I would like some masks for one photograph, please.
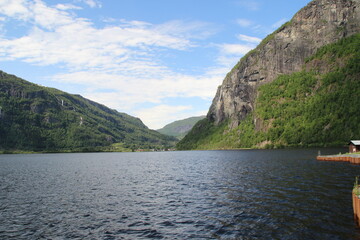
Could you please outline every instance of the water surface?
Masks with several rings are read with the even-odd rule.
[[[261,150],[170,152],[148,153],[107,153],[20,155],[0,155],[0,239],[157,239],[360,239],[360,232],[353,222],[351,192],[355,176],[360,174],[360,166],[339,162],[324,162],[316,161],[317,149],[308,150]],[[337,150],[322,150],[322,154],[338,152]]]

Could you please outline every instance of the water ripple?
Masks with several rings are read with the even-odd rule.
[[[32,155],[0,155],[0,239],[360,239],[360,232],[353,223],[351,199],[351,190],[354,177],[360,173],[360,168],[349,164],[329,162],[316,162],[315,157],[318,149],[312,150],[218,151],[151,153],[56,154]]]

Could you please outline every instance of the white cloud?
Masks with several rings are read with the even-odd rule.
[[[151,103],[160,103],[162,99],[178,97],[198,97],[204,99],[211,99],[215,92],[217,86],[224,76],[224,72],[220,70],[217,74],[210,72],[202,76],[192,76],[177,74],[167,70],[147,70],[141,69],[143,77],[139,74],[128,74],[124,72],[105,73],[101,71],[85,71],[63,74],[59,74],[53,77],[54,80],[63,83],[75,83],[87,86],[87,96],[94,100],[101,102],[113,108],[131,110],[135,106],[144,102]],[[112,91],[104,93],[97,91],[99,89],[112,89]]]
[[[186,111],[190,110],[193,108],[190,106],[173,106],[161,104],[151,108],[141,109],[136,112],[136,116],[140,118],[141,119],[146,119],[145,124],[151,126],[153,130],[154,129],[159,129],[171,122],[188,117],[193,116],[193,115],[188,116],[190,115]]]
[[[224,77],[226,73],[230,71],[233,66],[238,62],[242,55],[222,55],[217,58],[217,60],[218,64],[223,65],[226,70],[224,75],[223,75]],[[225,67],[226,65],[226,69]]]
[[[96,0],[77,0],[78,2],[82,2],[86,4],[92,8],[98,7],[99,8],[103,7],[102,6],[101,2]]]
[[[176,107],[171,110],[160,103],[166,98],[185,97],[196,97],[209,100],[214,96],[217,87],[226,73],[226,68],[211,69],[203,74],[197,76],[177,73],[162,63],[157,53],[166,50],[187,51],[196,46],[196,40],[205,38],[215,32],[206,23],[196,22],[173,21],[155,25],[150,23],[138,21],[114,20],[105,27],[101,28],[95,27],[89,19],[80,18],[67,10],[78,9],[76,6],[63,4],[50,7],[40,0],[30,1],[13,0],[4,2],[0,1],[0,12],[7,17],[20,20],[29,27],[29,31],[18,37],[12,37],[0,36],[0,60],[17,60],[40,66],[56,66],[64,71],[47,78],[60,83],[79,84],[83,87],[81,94],[91,99],[121,111],[132,112],[144,103],[151,103],[163,106],[155,109],[164,115],[166,110],[172,112],[173,121],[182,116],[184,109]],[[144,108],[139,114],[147,125],[152,128],[162,124],[163,120],[155,116],[151,117]],[[111,89],[111,91],[101,91],[101,89]]]
[[[7,52],[7,57],[14,59],[22,59],[23,61],[40,65],[51,65],[60,63],[65,64],[71,69],[87,69],[91,68],[108,69],[116,68],[129,70],[129,59],[134,65],[130,66],[130,70],[140,66],[149,67],[153,69],[158,67],[154,61],[145,57],[157,48],[164,48],[182,50],[186,49],[192,46],[191,42],[188,38],[181,36],[179,28],[173,28],[171,23],[167,23],[160,25],[155,25],[137,22],[130,22],[100,29],[96,28],[86,19],[73,17],[65,11],[47,6],[42,1],[37,1],[28,6],[22,5],[25,9],[23,13],[30,12],[34,13],[28,23],[33,21],[35,23],[28,35],[13,39],[0,39],[0,44],[2,52]],[[11,10],[8,16],[14,13]],[[180,23],[174,23],[178,27]]]
[[[248,9],[248,10],[255,11],[259,10],[260,6],[260,5],[257,1],[249,0],[242,0],[237,2],[239,5],[244,7]]]
[[[280,20],[275,23],[271,26],[272,30],[274,30],[280,27],[285,23],[287,22],[287,19],[284,18]]]
[[[217,60],[218,64],[228,71],[238,62],[240,58],[246,54],[251,50],[255,48],[258,43],[261,42],[261,39],[254,37],[241,34],[237,34],[237,38],[241,41],[245,43],[223,44],[219,44],[218,47],[220,51],[220,55],[217,58]]]
[[[28,8],[28,4],[26,0],[1,0],[0,3],[0,13],[2,13],[5,15],[18,19],[23,19],[21,20],[27,19],[30,17],[31,13]]]
[[[81,7],[73,5],[74,4],[57,4],[55,7],[60,10],[69,10],[73,9],[77,10],[82,9]]]
[[[235,55],[243,55],[245,54],[254,48],[255,47],[251,45],[237,44],[224,44],[220,47],[222,47],[222,51],[226,54]]]
[[[245,19],[237,19],[236,21],[238,25],[240,25],[242,27],[248,27],[252,25],[253,23],[252,21]]]
[[[214,33],[218,30],[212,27],[209,27],[209,24],[199,21],[191,21],[193,22],[186,21],[174,20],[157,26],[156,29],[157,30],[161,32],[170,32],[175,36],[180,37],[184,37],[190,39],[205,39],[214,34]]]
[[[246,36],[248,35],[239,34],[237,37],[239,40],[251,43],[255,43],[257,44],[261,42],[261,39],[256,37]]]
[[[84,86],[84,91],[83,96],[117,110],[140,117],[146,125],[153,129],[157,129],[170,122],[191,116],[198,115],[198,113],[188,112],[182,112],[186,110],[191,110],[189,106],[185,109],[171,106],[152,109],[143,108],[140,110],[136,110],[143,104],[154,104],[163,106],[163,99],[180,97],[185,98],[191,97],[200,98],[207,100],[211,100],[215,94],[217,86],[220,84],[228,69],[215,69],[207,73],[203,76],[196,77],[192,76],[175,74],[172,72],[165,72],[159,77],[141,79],[140,77],[125,75],[121,75],[121,73],[111,74],[106,74],[99,72],[84,71],[54,76],[56,80],[62,83],[76,83]],[[146,74],[152,74],[149,70]]]

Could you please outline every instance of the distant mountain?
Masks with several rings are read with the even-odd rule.
[[[167,125],[161,129],[157,130],[159,132],[166,135],[177,137],[178,139],[182,139],[192,128],[197,122],[205,118],[205,116],[201,116],[197,117],[193,117],[181,120],[176,121]]]
[[[356,139],[360,137],[360,97],[360,0],[313,0],[296,14],[293,18],[263,40],[258,46],[243,57],[226,76],[222,84],[218,89],[206,118],[195,125],[191,132],[177,144],[178,149],[269,148],[296,146],[326,146],[346,144],[350,139]]]
[[[91,150],[96,148],[110,146],[115,143],[123,148],[133,149],[142,148],[148,149],[153,148],[165,148],[175,146],[176,138],[163,135],[153,130],[147,128],[140,119],[130,116],[124,113],[120,113],[105,106],[82,97],[78,95],[69,94],[56,89],[44,87],[34,84],[4,72],[0,71],[0,150],[65,150]]]

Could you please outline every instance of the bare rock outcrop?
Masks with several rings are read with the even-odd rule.
[[[317,49],[327,44],[335,42],[343,38],[360,32],[360,0],[314,0],[296,14],[291,21],[285,24],[262,41],[257,48],[253,50],[243,57],[240,61],[226,77],[218,90],[206,117],[217,125],[227,119],[230,119],[230,127],[234,129],[255,107],[255,101],[257,94],[257,89],[260,85],[271,82],[280,74],[288,74],[302,70],[305,59],[315,53]]]

